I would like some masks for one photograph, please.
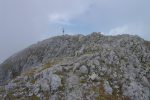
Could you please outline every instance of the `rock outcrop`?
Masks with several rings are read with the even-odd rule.
[[[12,56],[5,61],[0,65],[0,100],[64,100],[150,100],[150,42],[143,39],[137,36],[127,35],[109,36],[105,36],[99,33],[93,33],[87,36],[79,35],[71,36],[69,35],[59,36],[48,39],[33,45],[18,53]]]

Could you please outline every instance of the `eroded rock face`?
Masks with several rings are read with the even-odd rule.
[[[79,77],[75,75],[71,75],[71,77],[70,75],[67,81],[68,85],[68,88],[71,88],[79,84]]]
[[[86,36],[76,35],[78,36],[70,36],[68,35],[55,37],[41,42],[30,47],[6,60],[0,67],[0,82],[2,86],[0,86],[0,99],[6,99],[13,98],[16,100],[36,99],[45,100],[81,100],[85,99],[89,100],[102,99],[107,99],[109,98],[121,100],[150,100],[150,55],[149,42],[142,39],[136,36],[127,35],[111,36],[104,36],[98,33],[94,33]]]
[[[50,89],[50,83],[48,79],[39,79],[41,80],[37,81],[37,86],[38,84],[37,88],[39,88],[44,91],[49,91]]]
[[[150,92],[149,88],[147,87],[143,87],[140,83],[132,81],[131,80],[131,84],[130,82],[129,85],[124,84],[123,87],[122,91],[123,89],[123,95],[130,96],[132,100],[149,100]]]
[[[51,81],[50,86],[51,84],[51,90],[57,90],[59,86],[60,88],[61,84],[61,78],[57,75],[52,75],[51,77]]]

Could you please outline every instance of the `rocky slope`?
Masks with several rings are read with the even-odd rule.
[[[71,36],[69,35],[59,36],[48,39],[33,45],[18,53],[12,56],[5,61],[0,65],[0,99],[11,100],[150,100],[150,42],[143,39],[137,36],[127,35],[109,36],[105,36],[99,33],[93,33],[87,36],[79,35]]]

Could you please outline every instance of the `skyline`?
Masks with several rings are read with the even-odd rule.
[[[103,32],[103,34],[108,35],[127,34],[138,35],[146,40],[150,40],[150,19],[149,21],[150,15],[149,11],[150,7],[150,1],[148,0],[91,0],[43,0],[45,1],[39,0],[0,0],[0,58],[0,62],[4,61],[7,58],[13,54],[23,49],[32,44],[47,38],[58,35],[62,35],[62,28],[65,28],[65,34],[83,34],[85,35],[94,32]]]

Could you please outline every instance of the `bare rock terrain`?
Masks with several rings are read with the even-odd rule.
[[[99,33],[95,32],[91,34],[86,36],[82,35],[75,35],[73,36],[69,35],[57,36],[37,43],[32,45],[24,50],[12,56],[5,61],[0,65],[0,100],[150,100],[150,42],[143,39],[137,36],[124,34],[125,35],[111,36],[105,36]]]

